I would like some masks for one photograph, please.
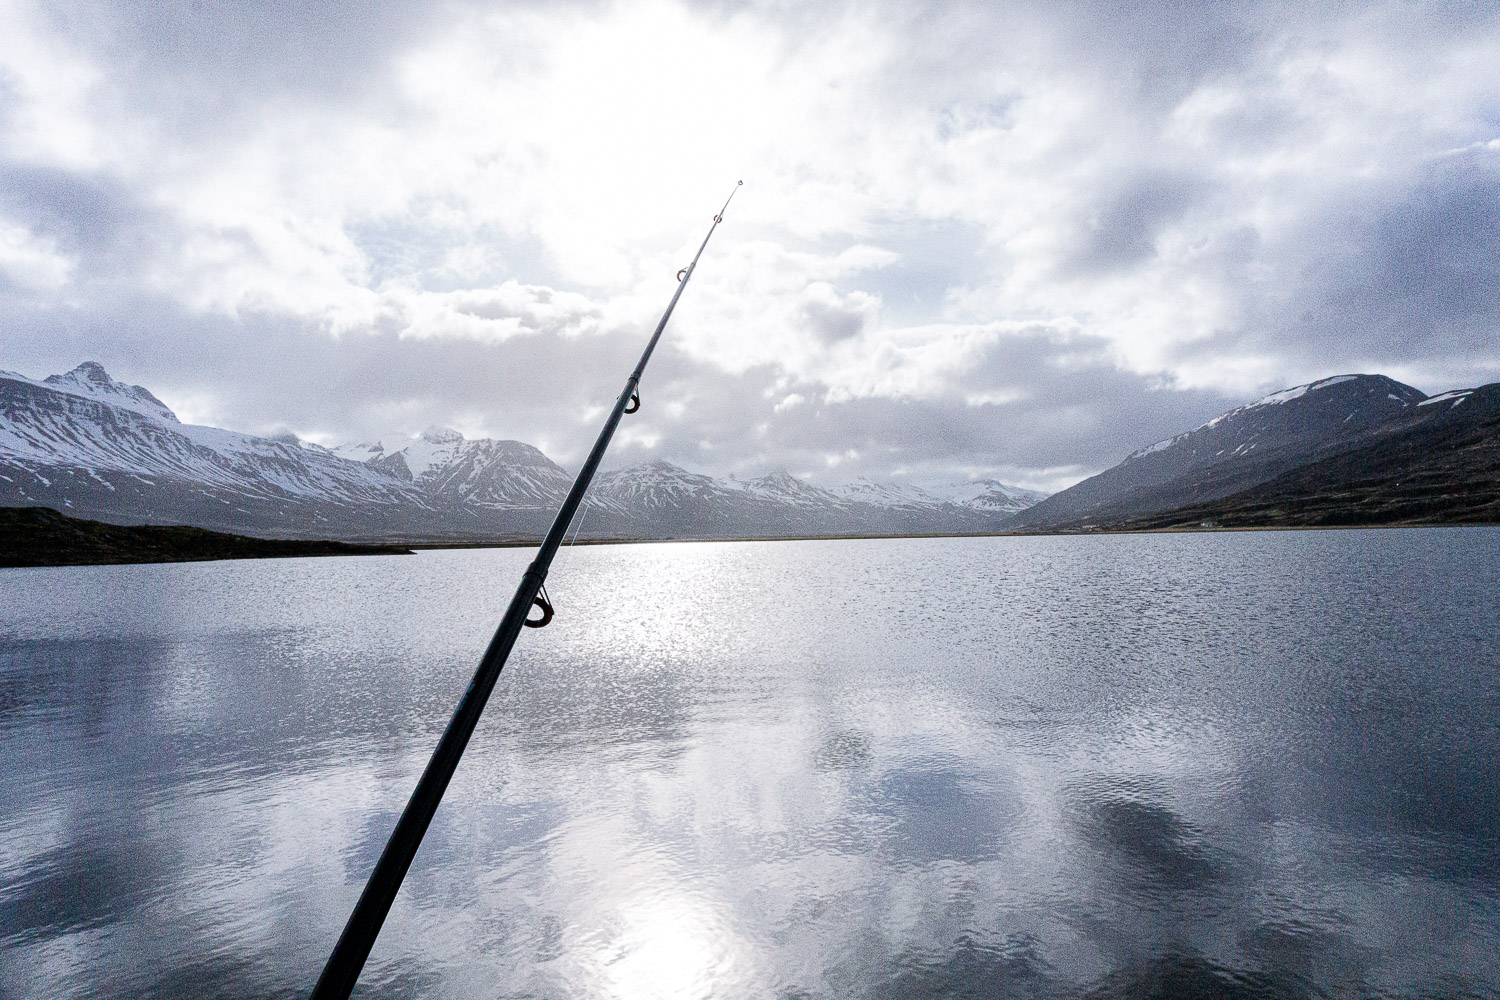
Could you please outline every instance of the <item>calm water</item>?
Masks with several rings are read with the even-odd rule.
[[[1500,529],[630,546],[565,551],[549,584],[560,614],[551,628],[525,633],[365,970],[361,995],[399,997],[1452,997],[1500,994]],[[500,549],[394,557],[0,571],[0,994],[6,997],[299,996],[310,986],[531,552]]]

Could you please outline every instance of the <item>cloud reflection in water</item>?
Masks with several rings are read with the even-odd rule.
[[[399,898],[362,983],[365,996],[1135,996],[1484,995],[1500,990],[1496,675],[1500,532],[1482,530],[646,546],[567,551],[549,583],[561,617],[523,645],[502,683]],[[308,989],[528,554],[469,551],[401,558],[18,571],[0,598],[0,742],[6,815],[0,822],[0,992],[14,996],[300,996]]]

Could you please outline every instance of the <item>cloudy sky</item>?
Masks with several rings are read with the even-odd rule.
[[[644,406],[617,438],[615,464],[660,457],[711,474],[787,469],[818,481],[982,474],[1053,489],[1264,392],[1340,372],[1383,372],[1430,392],[1500,379],[1500,14],[1492,3],[675,3],[164,0],[45,4],[0,0],[0,367],[39,377],[90,359],[156,392],[185,419],[259,433],[290,429],[319,443],[402,438],[433,425],[532,442],[566,465],[579,460],[720,202],[745,179],[646,377]]]

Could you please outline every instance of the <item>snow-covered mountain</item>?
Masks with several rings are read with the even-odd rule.
[[[793,508],[810,509],[839,505],[842,501],[839,492],[822,489],[795,478],[783,470],[751,480],[745,481],[730,477],[727,485],[751,495]]]
[[[121,383],[111,378],[102,366],[95,362],[84,362],[68,373],[49,376],[43,380],[43,384],[72,395],[92,399],[172,423],[179,423],[178,418],[169,408],[143,387]],[[24,378],[10,373],[0,373],[4,377]]]
[[[716,478],[690,472],[665,461],[654,462],[601,474],[590,493],[589,533],[598,525],[611,525],[615,534],[629,533],[631,522],[644,518],[659,532],[672,537],[741,537],[756,536],[975,532],[991,530],[998,519],[989,511],[953,503],[906,488],[863,482],[827,490],[804,482],[783,471],[750,480]]]
[[[382,445],[362,446],[371,450],[366,464],[403,481],[413,483],[431,500],[440,504],[457,503],[501,509],[527,509],[541,507],[556,509],[572,483],[572,476],[534,447],[515,440],[467,439],[455,430],[433,427],[400,449],[387,452]]]
[[[265,533],[348,534],[355,521],[383,528],[408,510],[424,510],[422,494],[366,465],[349,461],[290,437],[269,439],[203,426],[186,425],[148,391],[114,381],[98,364],[87,363],[64,375],[34,380],[10,373],[0,374],[0,503],[46,505],[70,513],[146,523],[184,523]]]
[[[1314,459],[1234,494],[1183,503],[1166,511],[1126,516],[1107,525],[1131,530],[1201,526],[1205,521],[1225,527],[1394,525],[1398,524],[1500,524],[1500,382],[1432,396],[1363,434],[1320,448]]]
[[[924,506],[942,502],[936,497],[918,488],[907,485],[874,482],[866,477],[860,477],[854,481],[835,488],[833,493],[849,501],[892,507]]]
[[[1134,451],[1116,466],[1021,511],[1006,522],[1009,527],[1069,527],[1139,517],[1232,495],[1310,462],[1417,412],[1427,398],[1421,391],[1384,376],[1360,374],[1331,377],[1280,391],[1225,413],[1189,431]]]
[[[1211,464],[1256,452],[1302,446],[1341,437],[1350,437],[1402,415],[1427,398],[1420,390],[1380,375],[1341,375],[1282,390],[1220,415],[1197,428],[1139,450],[1126,457],[1126,463],[1181,468]],[[1171,450],[1170,460],[1149,457]]]
[[[928,485],[921,489],[924,493],[959,505],[1000,514],[1013,514],[1042,501],[1048,494],[1005,484],[993,479],[967,479]]]
[[[116,381],[91,361],[65,374],[38,380],[0,371],[0,506],[41,505],[106,521],[186,524],[263,535],[409,539],[539,537],[571,485],[572,476],[531,445],[515,441],[464,438],[459,432],[436,427],[393,448],[379,442],[327,448],[286,435],[267,438],[183,423],[148,390]],[[965,499],[865,481],[826,491],[781,472],[749,481],[697,475],[662,461],[600,474],[589,495],[584,537],[736,537],[985,531],[994,528],[1000,509],[986,499],[995,489],[1025,495],[998,483]]]

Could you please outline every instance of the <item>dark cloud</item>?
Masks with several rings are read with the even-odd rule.
[[[1156,0],[1146,3],[1121,0],[1040,6],[1040,13],[1049,18],[1068,46],[1090,54],[1089,62],[1103,78],[1156,104],[1170,105],[1179,100],[1199,82],[1243,64],[1266,35],[1280,32],[1291,9],[1280,3],[1200,3],[1195,0]]]
[[[1235,400],[1215,392],[1181,389],[1119,370],[1109,359],[1104,341],[1085,338],[1058,339],[1041,331],[1000,338],[973,370],[939,398],[833,398],[824,387],[812,382],[784,384],[769,367],[734,376],[673,357],[654,377],[664,378],[664,400],[685,404],[678,417],[651,416],[650,426],[661,429],[664,442],[650,454],[634,449],[642,457],[662,456],[686,465],[753,474],[778,467],[833,482],[860,475],[887,476],[895,469],[909,476],[933,476],[964,468],[1006,468],[1011,473],[1060,467],[1099,468],[1115,463],[1129,452],[1204,421],[1232,406]],[[1015,394],[1009,401],[969,403],[964,396],[967,389]]]
[[[440,0],[355,0],[334,4],[312,4],[278,0],[247,3],[236,0],[167,0],[146,4],[125,0],[106,0],[83,7],[57,4],[47,9],[47,18],[56,32],[85,44],[160,98],[172,97],[177,103],[158,106],[168,113],[215,108],[221,111],[245,103],[259,104],[270,95],[358,99],[371,84],[379,84],[393,52],[416,41],[461,10],[461,5]]]
[[[1139,172],[1119,178],[1113,188],[1105,193],[1095,205],[1088,208],[1068,270],[1085,275],[1095,275],[1128,268],[1154,256],[1157,237],[1163,228],[1175,221],[1202,196],[1207,185],[1203,179],[1180,171],[1153,170]]]
[[[831,290],[823,294],[817,294],[817,285],[804,298],[799,308],[801,325],[823,343],[835,343],[848,340],[862,333],[873,318],[874,304],[863,296],[852,299],[842,299],[835,296]]]
[[[853,12],[881,9],[903,42],[894,59],[904,72],[892,72],[884,80],[906,94],[961,96],[977,79],[1047,63],[1067,65],[1080,81],[1107,87],[1144,105],[1170,107],[1199,82],[1241,65],[1255,53],[1257,44],[1296,21],[1297,6],[1278,3],[1199,3],[1192,0],[1157,0],[1153,2],[1020,0],[996,3],[973,0],[932,0],[886,3],[819,4],[821,16],[789,12],[780,4],[728,5],[774,10],[774,17],[796,18],[802,32],[839,29]]]
[[[1349,249],[1333,258],[1329,270],[1317,274],[1326,316],[1342,335],[1354,338],[1362,328],[1381,341],[1398,357],[1420,351],[1438,341],[1451,348],[1478,350],[1495,347],[1495,335],[1500,329],[1500,301],[1494,293],[1500,286],[1500,150],[1483,156],[1471,155],[1441,166],[1411,190],[1385,193],[1379,204],[1356,208]]]
[[[111,176],[12,163],[0,165],[0,217],[23,225],[42,238],[52,241],[58,251],[76,263],[78,282],[85,284],[136,277],[141,267],[182,234],[172,215],[146,202],[139,193]]]
[[[1252,300],[1255,318],[1235,346],[1242,351],[1272,351],[1298,358],[1304,366],[1368,369],[1403,365],[1470,384],[1500,377],[1500,304],[1493,291],[1500,286],[1500,150],[1483,149],[1439,159],[1408,183],[1388,182],[1346,192],[1280,241],[1257,249],[1258,262],[1276,277],[1270,294]],[[1431,391],[1453,387],[1437,382],[1424,387]]]

